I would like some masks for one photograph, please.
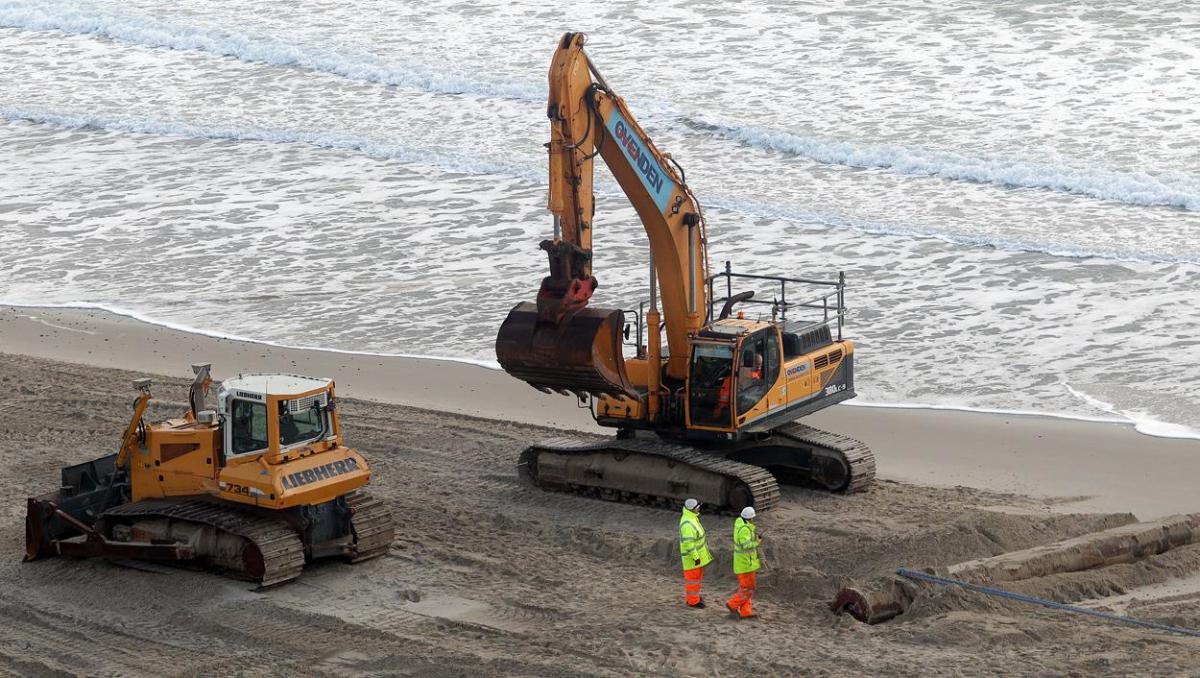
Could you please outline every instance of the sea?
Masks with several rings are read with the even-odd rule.
[[[537,243],[549,235],[545,110],[549,61],[563,32],[584,31],[592,61],[656,143],[682,166],[706,216],[711,269],[827,280],[846,275],[846,335],[857,342],[858,404],[979,410],[1133,422],[1147,435],[1200,438],[1200,4],[1190,1],[870,0],[705,0],[534,2],[527,0],[298,0],[284,3],[241,0],[0,1],[0,304],[99,308],[164,325],[276,344],[378,354],[452,358],[495,367],[494,336],[509,307],[533,297],[548,264]],[[608,171],[598,163],[595,241],[596,306],[633,309],[648,298],[646,235]]]

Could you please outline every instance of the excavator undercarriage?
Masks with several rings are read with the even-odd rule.
[[[874,480],[875,458],[862,442],[795,422],[774,430],[770,435],[737,443],[706,446],[667,441],[653,435],[611,439],[563,437],[543,441],[524,450],[519,461],[519,475],[542,489],[570,492],[607,500],[675,508],[686,498],[695,498],[713,510],[735,513],[750,505],[761,511],[774,507],[780,500],[779,483],[813,486],[835,492],[854,493],[868,488]]]

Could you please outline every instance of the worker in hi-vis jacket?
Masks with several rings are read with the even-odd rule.
[[[738,579],[738,590],[727,603],[727,607],[741,619],[755,617],[751,601],[756,588],[756,573],[761,567],[759,548],[761,540],[754,522],[756,513],[753,507],[746,507],[741,512],[734,525],[734,556],[733,560],[734,572]]]
[[[700,504],[695,498],[689,498],[685,501],[679,523],[679,538],[681,558],[685,583],[686,605],[692,608],[701,609],[705,607],[701,592],[704,569],[712,560],[712,555],[707,545],[705,532],[699,518]]]

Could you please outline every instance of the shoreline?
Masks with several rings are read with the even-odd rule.
[[[1132,423],[1077,420],[1033,413],[992,413],[950,409],[839,405],[805,418],[806,423],[861,439],[875,451],[882,479],[936,486],[963,486],[1045,498],[1046,511],[1134,511],[1140,519],[1200,510],[1190,479],[1200,473],[1200,440],[1154,437],[1137,432]],[[190,362],[211,362],[216,377],[225,378],[241,372],[278,371],[334,377],[343,396],[504,421],[597,433],[605,433],[572,398],[541,394],[498,370],[466,362],[428,358],[375,355],[318,349],[288,348],[262,342],[226,338],[176,329],[97,309],[0,305],[0,352],[142,373],[190,378]]]
[[[406,359],[460,363],[500,371],[501,367],[497,361],[451,356],[426,356],[404,353],[391,353],[294,345],[224,333],[151,318],[138,312],[102,304],[80,302],[57,304],[27,304],[0,301],[0,307],[12,311],[19,309],[31,312],[68,311],[83,313],[102,313],[169,330],[215,339],[261,345],[278,349],[340,354],[370,358]],[[888,409],[944,411],[1017,417],[1037,417],[1089,423],[1116,424],[1131,426],[1139,434],[1157,438],[1189,440],[1200,440],[1200,432],[1185,426],[1166,422],[1148,417],[1141,421],[1110,411],[1108,416],[1076,414],[1063,412],[974,407],[964,405],[874,402],[855,399],[842,403],[847,406]],[[1176,431],[1184,430],[1188,433],[1164,434],[1163,429]],[[1106,407],[1095,405],[1096,409],[1108,411]],[[1073,391],[1064,381],[1066,389]]]

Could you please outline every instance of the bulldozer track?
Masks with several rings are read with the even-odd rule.
[[[262,574],[245,569],[223,565],[221,569],[228,575],[257,582],[262,588],[282,583],[298,577],[305,565],[305,551],[299,536],[285,519],[255,514],[235,507],[197,500],[182,501],[160,500],[149,500],[119,506],[105,512],[101,518],[118,517],[124,520],[143,518],[163,518],[205,525],[242,538],[256,547],[261,557]]]
[[[813,454],[835,460],[844,468],[847,476],[842,487],[829,489],[847,494],[865,491],[874,483],[876,465],[874,455],[867,445],[855,439],[794,422],[775,429],[772,435],[777,435],[813,448]]]
[[[536,457],[543,453],[566,455],[580,455],[608,452],[616,461],[618,455],[634,454],[668,459],[704,473],[715,474],[740,482],[749,492],[746,505],[752,505],[758,510],[768,510],[780,502],[780,491],[774,476],[763,468],[731,460],[688,446],[653,440],[613,439],[600,441],[568,437],[561,437],[544,441],[526,449],[520,457],[519,472],[542,488],[581,494],[595,494],[603,488],[582,484],[543,484],[536,476]],[[625,502],[657,505],[674,508],[684,497],[621,491],[618,493],[602,493],[603,498],[611,499],[616,494]],[[727,506],[723,501],[709,497],[698,497],[701,501],[718,510],[734,512],[742,507]]]
[[[394,520],[389,510],[383,501],[365,492],[355,491],[346,496],[347,503],[354,511],[352,523],[356,538],[355,551],[350,562],[355,563],[383,555],[389,551],[394,538]]]

